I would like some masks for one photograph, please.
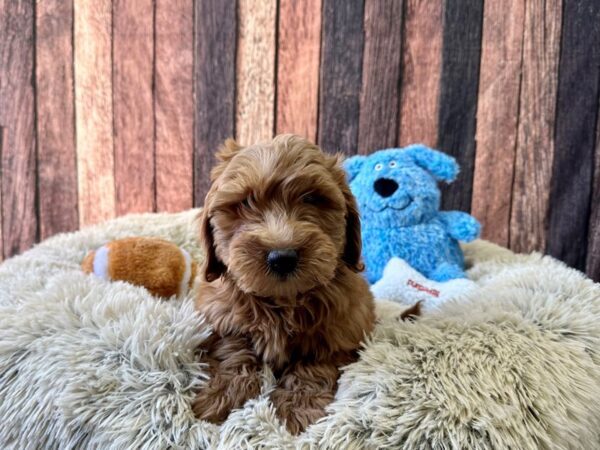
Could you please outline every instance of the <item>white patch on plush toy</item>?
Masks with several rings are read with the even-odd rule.
[[[183,276],[180,282],[179,289],[179,294],[184,296],[187,291],[190,284],[190,280],[192,273],[192,260],[190,255],[184,248],[180,248],[182,254],[185,260],[185,271]]]
[[[424,311],[435,309],[448,300],[456,298],[470,291],[476,287],[476,283],[464,278],[454,279],[444,282],[438,282],[427,279],[401,258],[392,257],[386,266],[381,279],[371,286],[371,290],[376,299],[389,300],[403,304],[412,305],[419,301]]]
[[[109,280],[108,270],[109,248],[105,245],[97,249],[94,256],[93,265],[93,273],[100,278],[105,280]]]

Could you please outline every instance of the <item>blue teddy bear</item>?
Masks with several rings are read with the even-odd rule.
[[[361,214],[363,255],[366,267],[366,277],[371,284],[381,279],[385,266],[392,257],[400,257],[429,279],[437,281],[445,281],[458,278],[465,278],[464,258],[457,240],[470,242],[479,236],[481,224],[469,214],[458,211],[439,211],[441,195],[436,181],[452,182],[460,170],[454,158],[422,145],[412,145],[407,147],[381,150],[367,156],[354,156],[343,162],[349,177],[350,187],[357,200]]]

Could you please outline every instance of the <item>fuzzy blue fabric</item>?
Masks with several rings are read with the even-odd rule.
[[[448,155],[419,144],[406,147],[381,150],[367,156],[355,156],[346,160],[344,165],[349,177],[350,187],[357,200],[361,214],[363,253],[367,278],[370,283],[375,283],[382,277],[383,269],[392,257],[402,258],[430,280],[441,281],[465,277],[463,255],[457,241],[471,241],[479,236],[481,224],[469,214],[458,211],[439,211],[441,195],[436,181],[452,182],[456,177],[459,170],[456,160]]]

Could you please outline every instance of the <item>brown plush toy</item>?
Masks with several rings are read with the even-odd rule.
[[[120,280],[144,287],[152,294],[159,297],[170,297],[176,295],[185,295],[192,285],[197,271],[197,266],[187,251],[169,242],[156,238],[132,237],[113,241],[89,253],[82,262],[82,267],[85,272],[94,274],[106,280]]]

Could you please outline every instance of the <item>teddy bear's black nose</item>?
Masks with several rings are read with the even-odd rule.
[[[271,271],[281,276],[287,275],[294,271],[298,263],[298,254],[296,250],[292,249],[276,249],[269,252],[267,256],[267,265]]]
[[[399,186],[397,182],[391,179],[384,178],[380,178],[375,181],[374,186],[375,191],[382,197],[386,198],[392,196]]]

